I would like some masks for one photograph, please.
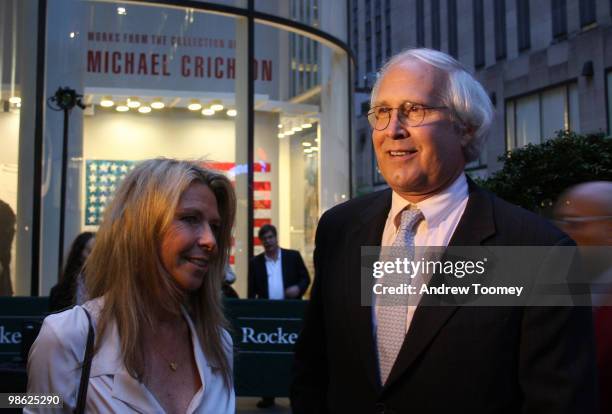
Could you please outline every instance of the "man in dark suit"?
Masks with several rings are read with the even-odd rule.
[[[573,246],[571,239],[538,216],[509,204],[476,186],[463,172],[466,163],[478,158],[479,150],[492,122],[493,108],[485,91],[457,60],[441,52],[416,48],[395,56],[384,66],[373,90],[369,120],[373,129],[372,138],[380,171],[391,188],[365,196],[332,208],[321,217],[316,236],[314,284],[302,331],[296,347],[294,379],[290,390],[293,413],[509,413],[596,413],[597,386],[595,377],[592,322],[589,308],[435,306],[435,297],[422,299],[418,306],[395,307],[401,314],[381,310],[379,306],[362,306],[360,255],[362,246],[528,246]],[[400,341],[389,341],[389,318],[394,316],[401,333]],[[406,216],[417,217],[405,225]]]
[[[265,224],[259,228],[258,236],[264,248],[264,252],[254,257],[250,262],[248,278],[248,298],[271,299],[275,300],[290,299],[301,299],[310,284],[310,277],[300,253],[294,250],[280,248],[278,244],[277,231],[273,225]],[[258,408],[267,408],[274,405],[274,397],[265,396],[257,404]]]
[[[254,257],[250,262],[248,280],[248,298],[271,299],[301,299],[310,284],[310,277],[300,253],[295,250],[279,248],[276,228],[270,224],[265,224],[259,229],[258,236],[264,248],[264,252]]]

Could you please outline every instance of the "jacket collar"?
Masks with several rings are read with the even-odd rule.
[[[458,306],[444,306],[432,304],[434,306],[419,306],[415,312],[410,327],[396,361],[387,381],[383,388],[383,393],[388,389],[404,374],[427,348],[446,322],[457,310]],[[495,234],[494,210],[491,195],[477,186],[472,180],[468,178],[468,186],[469,196],[466,208],[450,241],[449,246],[458,246],[481,245],[486,239]]]
[[[144,413],[157,412],[164,412],[162,407],[145,385],[130,375],[123,363],[120,348],[120,342],[116,323],[113,319],[108,326],[107,331],[98,351],[93,357],[90,378],[102,376],[112,376],[112,388],[111,393],[112,397],[122,401],[136,411]],[[212,374],[211,369],[203,353],[194,324],[186,310],[182,308],[182,313],[190,329],[193,352],[200,377],[202,385],[193,398],[190,407],[198,407],[202,399],[207,380]],[[84,305],[92,314],[92,321],[97,321],[104,300],[100,298],[89,302]]]

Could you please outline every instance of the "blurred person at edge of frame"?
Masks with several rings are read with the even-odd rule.
[[[88,331],[88,311],[95,329],[95,344],[85,408],[85,412],[208,413],[212,414],[235,413],[235,399],[232,375],[232,342],[222,308],[221,289],[231,245],[231,231],[235,216],[235,195],[231,183],[224,175],[202,167],[196,162],[159,158],[142,162],[126,177],[107,208],[92,252],[85,264],[87,292],[92,299],[84,304],[47,317],[29,355],[27,393],[63,395],[63,412],[70,413],[74,410]],[[37,407],[24,412],[40,412]]]
[[[584,270],[588,273],[588,277],[592,284],[593,312],[594,317],[600,394],[601,413],[612,413],[612,394],[608,391],[612,390],[612,257],[611,253],[612,249],[612,181],[595,181],[576,185],[566,190],[559,198],[554,209],[554,215],[555,221],[559,227],[575,240],[581,251]]]
[[[0,296],[12,296],[13,294],[12,284],[10,272],[11,252],[15,232],[16,216],[12,208],[4,201],[0,200]]]
[[[77,236],[73,242],[64,267],[64,270],[58,283],[50,290],[49,307],[50,312],[58,311],[72,306],[76,304],[81,305],[86,301],[87,297],[85,286],[85,279],[82,271],[83,265],[91,252],[95,239],[95,233],[91,232],[83,232]]]

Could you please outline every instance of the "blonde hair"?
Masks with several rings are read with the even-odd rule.
[[[98,321],[96,347],[97,351],[111,320],[116,322],[124,364],[131,376],[142,381],[145,367],[142,351],[144,327],[154,328],[153,312],[160,309],[178,316],[185,296],[161,264],[160,252],[161,241],[174,217],[181,195],[194,182],[205,184],[215,195],[222,224],[216,236],[218,254],[212,258],[208,273],[199,289],[189,295],[188,304],[204,352],[212,366],[220,370],[227,386],[231,384],[232,372],[226,355],[228,344],[224,342],[223,328],[229,326],[222,310],[221,290],[225,266],[229,259],[231,244],[231,232],[234,222],[236,205],[235,194],[231,183],[227,177],[203,166],[201,162],[158,158],[141,162],[126,176],[106,210],[96,238],[95,246],[86,262],[87,290],[91,298],[104,297],[104,305]]]

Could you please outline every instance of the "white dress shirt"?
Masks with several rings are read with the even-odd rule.
[[[284,287],[282,269],[281,250],[279,247],[276,261],[265,254],[264,253],[267,274],[268,288],[268,299],[281,300],[285,298],[284,291]]]
[[[81,373],[80,365],[85,352],[88,327],[88,320],[80,305],[68,310],[46,317],[39,335],[31,348],[28,360],[28,393],[60,394],[63,398],[63,408],[47,408],[31,407],[24,409],[24,413],[72,413],[75,408]],[[116,325],[113,320],[109,325],[102,344],[92,360],[85,411],[87,413],[164,413],[163,409],[152,393],[140,382],[131,376],[123,364]],[[183,309],[183,315],[189,326],[195,360],[202,385],[193,397],[187,409],[187,413],[210,414],[227,414],[235,412],[235,397],[233,388],[227,389],[218,370],[212,369],[204,354],[192,321],[187,312]],[[82,305],[91,313],[94,328],[104,299],[98,298]],[[232,368],[232,337],[224,331],[223,343],[226,347],[227,357]]]
[[[468,199],[468,189],[466,175],[462,173],[451,185],[441,192],[415,204],[425,218],[418,224],[415,236],[415,246],[432,247],[436,246],[443,247],[447,246],[465,210]],[[381,246],[392,246],[398,232],[401,219],[401,212],[412,204],[393,191],[392,198],[392,205],[386,221],[382,237]],[[407,332],[417,306],[408,306],[406,329]],[[376,310],[374,306],[374,329],[376,330]]]

